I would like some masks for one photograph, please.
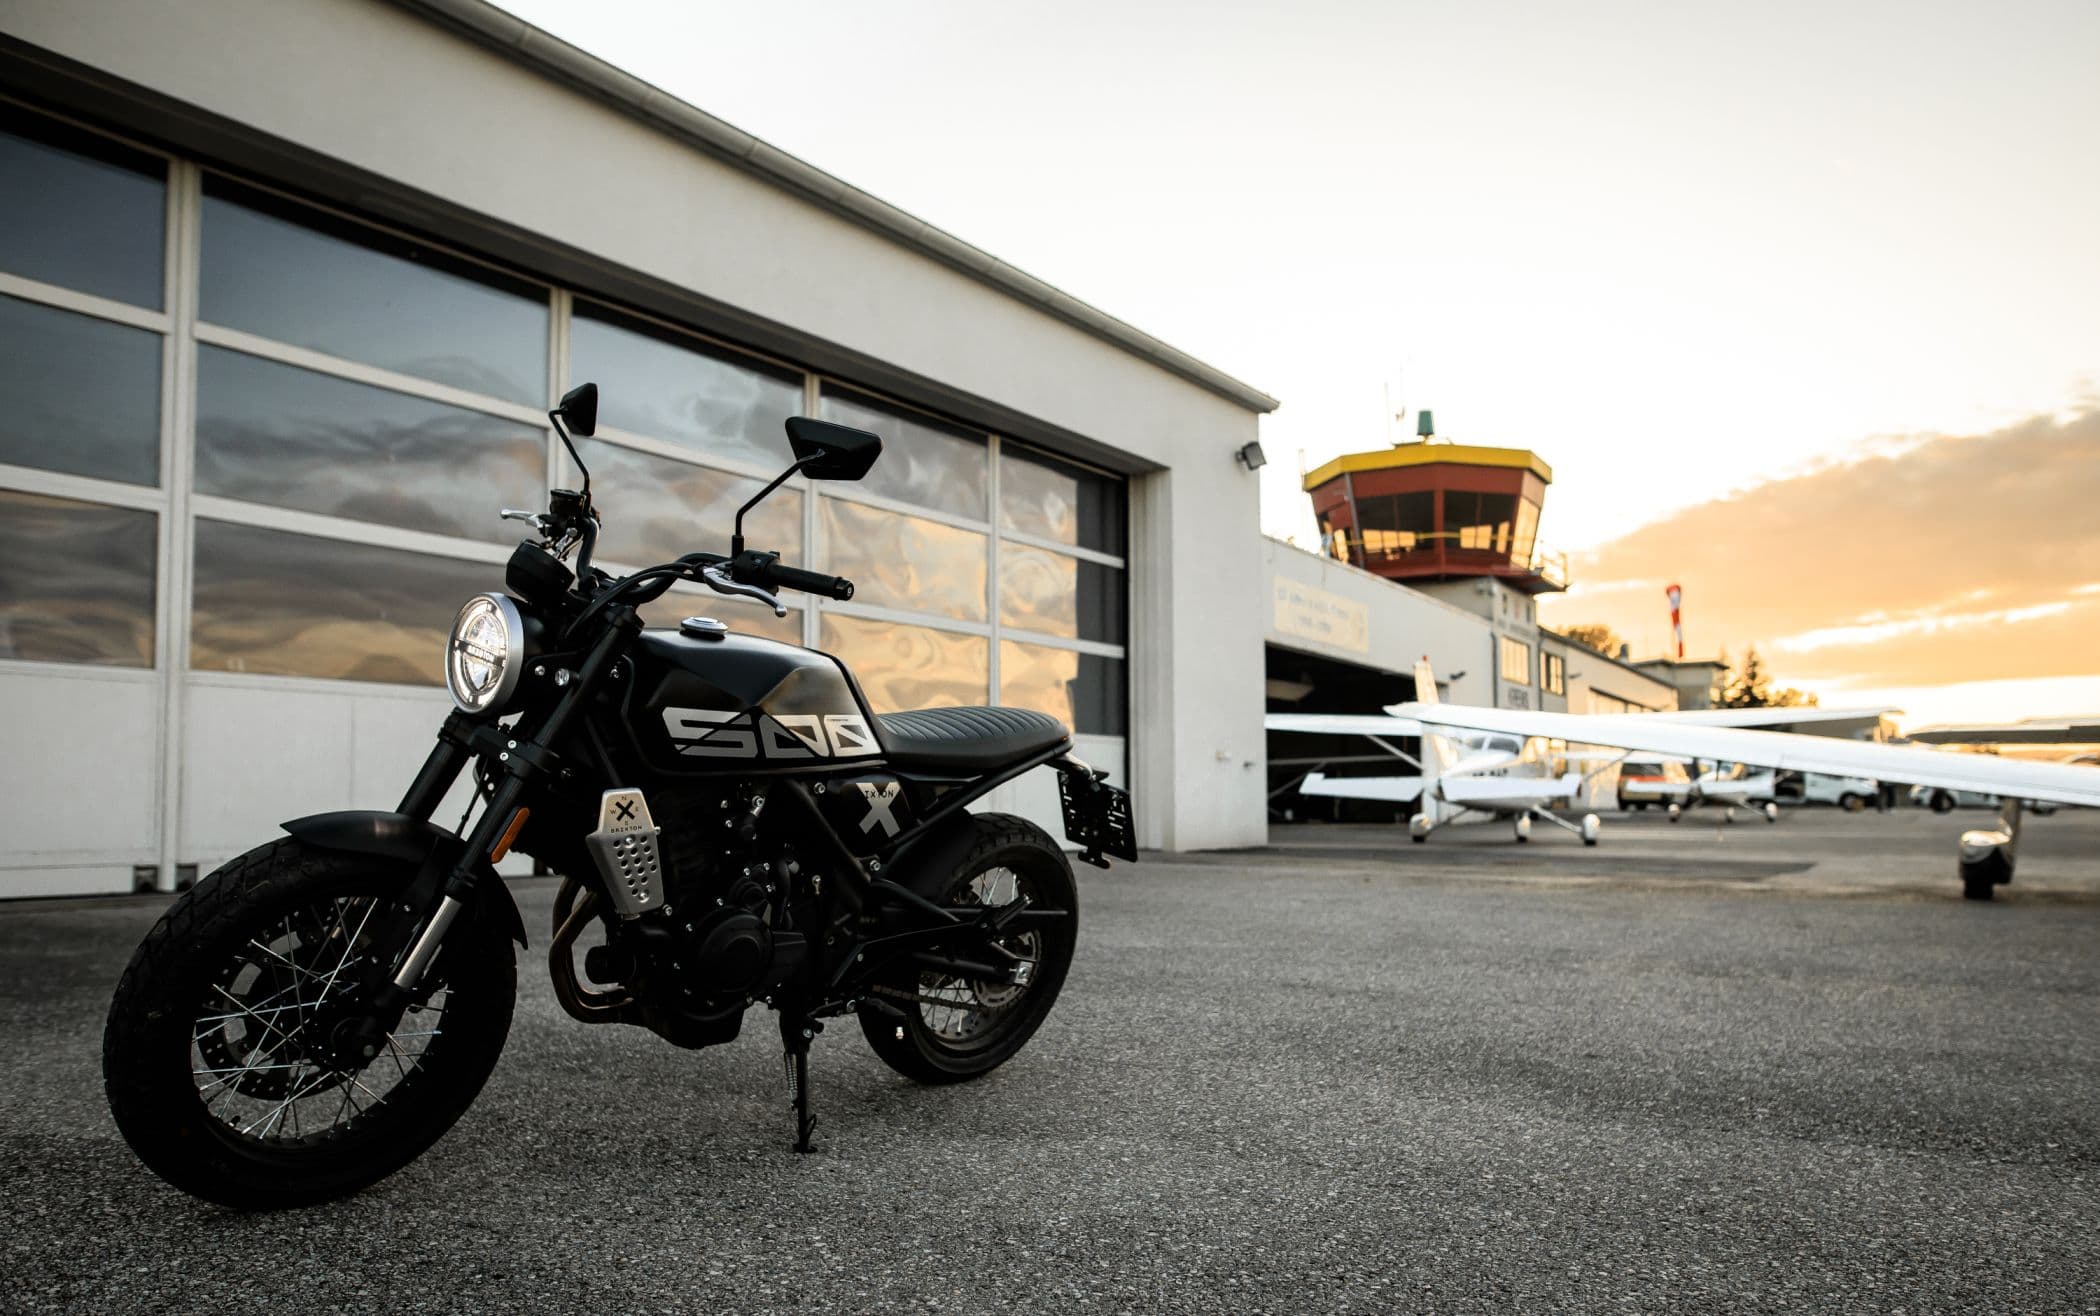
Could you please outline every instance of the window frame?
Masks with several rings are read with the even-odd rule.
[[[335,689],[353,683],[361,695],[392,687],[324,678],[197,671],[188,665],[195,527],[200,518],[497,567],[508,555],[497,543],[283,508],[194,491],[195,414],[199,343],[528,426],[541,435],[548,487],[572,486],[579,477],[540,408],[341,357],[205,320],[201,315],[203,189],[207,173],[277,202],[290,223],[304,210],[324,218],[314,227],[327,234],[346,225],[430,249],[449,261],[486,269],[502,281],[542,291],[547,299],[546,395],[549,406],[566,388],[576,299],[658,332],[691,340],[697,350],[801,378],[803,414],[819,415],[826,387],[984,439],[988,486],[982,517],[961,516],[871,492],[847,483],[817,485],[797,475],[786,483],[802,496],[803,553],[812,566],[821,556],[818,497],[833,497],[982,534],[986,544],[986,618],[980,622],[864,603],[784,596],[805,645],[817,646],[825,612],[982,637],[987,642],[986,698],[999,705],[1001,641],[1072,651],[1122,663],[1119,739],[1132,738],[1130,647],[1134,584],[1128,577],[1133,499],[1129,476],[1032,440],[1013,439],[873,387],[476,253],[457,241],[347,209],[240,170],[213,166],[16,97],[0,95],[1,103],[165,163],[161,307],[146,308],[0,271],[0,294],[158,334],[161,370],[156,483],[150,487],[0,463],[0,488],[152,513],[158,517],[154,667],[127,670],[0,659],[5,670],[36,668],[89,677],[164,681],[173,710],[181,682],[272,682],[292,688]],[[999,583],[1001,544],[1016,545],[1124,572],[1122,644],[1088,640],[1004,626]],[[1121,482],[1122,554],[1071,544],[1004,527],[1001,472],[1009,440],[1016,456],[1036,456]],[[598,441],[740,477],[770,481],[778,469],[660,437],[600,426]],[[168,772],[180,772],[180,736],[165,736]],[[698,607],[712,596],[682,587]],[[614,571],[649,565],[607,560]]]
[[[1566,695],[1565,665],[1565,658],[1561,655],[1549,652],[1542,649],[1540,653],[1540,670],[1541,688],[1544,693],[1555,695]]]
[[[1498,677],[1505,683],[1530,688],[1534,683],[1532,671],[1532,646],[1516,636],[1498,633],[1499,656],[1497,666]],[[1516,662],[1517,674],[1511,675],[1512,657],[1518,654],[1523,656]]]

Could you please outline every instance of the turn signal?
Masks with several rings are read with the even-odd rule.
[[[529,816],[529,807],[520,807],[514,814],[497,842],[490,852],[490,859],[492,863],[501,861],[508,853]]]

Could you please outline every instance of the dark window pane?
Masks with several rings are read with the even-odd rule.
[[[976,621],[986,619],[987,539],[985,535],[920,518],[827,497],[819,501],[826,572],[854,580],[858,602]]]
[[[592,496],[603,522],[597,553],[604,560],[638,566],[654,565],[694,551],[727,553],[737,508],[764,486],[760,481],[656,456],[602,441],[579,439],[578,447],[592,474]],[[803,565],[800,491],[781,488],[745,516],[746,541],[753,548],[779,552],[789,565]]]
[[[1447,548],[1488,551],[1506,555],[1511,551],[1518,500],[1516,495],[1447,490],[1444,495],[1444,532]]]
[[[14,491],[0,491],[0,658],[146,668],[153,664],[158,525],[154,514]]]
[[[820,649],[842,660],[853,674],[874,711],[879,713],[940,706],[982,706],[988,699],[988,641],[984,638],[826,612],[822,619]]]
[[[1000,604],[1002,625],[1064,637],[1122,644],[1125,632],[1124,574],[1120,569],[1002,540],[1000,551]]]
[[[882,455],[859,486],[873,493],[973,519],[988,519],[988,448],[981,437],[853,394],[827,391],[823,399],[823,418],[877,433],[885,440]]]
[[[1511,551],[1514,559],[1521,563],[1529,563],[1533,555],[1540,512],[1539,505],[1528,500],[1521,500],[1518,504],[1514,544]]]
[[[1357,543],[1363,553],[1372,559],[1396,557],[1413,551],[1433,548],[1435,497],[1433,492],[1423,491],[1395,495],[1364,497],[1356,499]]]
[[[469,595],[503,588],[501,564],[479,564],[202,519],[196,522],[190,665],[193,669],[430,685],[442,682],[441,651],[456,613]]]
[[[703,345],[694,339],[578,301],[571,321],[570,383],[592,381],[600,385],[600,421],[610,427],[691,446],[701,452],[747,461],[768,468],[785,466],[792,458],[783,422],[802,411],[803,377]]]
[[[1121,479],[1087,470],[1006,442],[1001,449],[1000,494],[1002,527],[1019,533],[1120,555],[1125,551],[1125,485]]]
[[[519,527],[497,519],[502,507],[540,508],[545,500],[545,439],[538,429],[208,345],[199,346],[195,487],[204,493],[424,531],[505,542],[519,538]]]
[[[0,208],[0,269],[33,279],[156,310],[163,302],[164,161],[0,102],[0,179],[6,180],[8,203]]]
[[[159,483],[159,402],[162,338],[156,333],[0,295],[0,399],[0,462],[150,486]]]
[[[321,352],[535,407],[545,405],[548,345],[547,291],[425,246],[208,175],[205,185],[199,318]]]
[[[1026,708],[1052,715],[1079,734],[1125,735],[1124,663],[1120,660],[1004,640],[1000,647],[1000,704]]]

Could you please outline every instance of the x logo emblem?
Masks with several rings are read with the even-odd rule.
[[[633,821],[635,817],[635,803],[631,800],[621,800],[616,802],[615,806],[616,820],[623,822]]]
[[[892,812],[901,788],[901,783],[892,781],[879,785],[865,782],[855,783],[869,804],[869,813],[860,823],[861,831],[872,832],[879,825],[887,836],[896,836],[903,828]]]

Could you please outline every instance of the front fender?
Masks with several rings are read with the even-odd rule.
[[[348,810],[312,815],[282,823],[283,831],[316,848],[372,855],[419,864],[435,859],[447,868],[456,863],[465,841],[432,823],[395,812]],[[513,895],[492,866],[483,863],[475,890],[487,898],[489,912],[502,920],[510,935],[522,947],[528,944],[521,915]]]

